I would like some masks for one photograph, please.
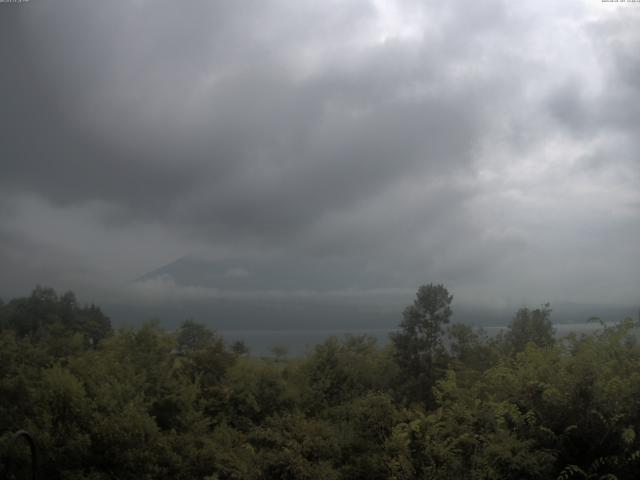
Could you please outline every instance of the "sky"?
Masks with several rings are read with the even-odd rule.
[[[234,297],[306,295],[333,298],[409,291],[426,282],[443,283],[463,302],[498,306],[549,301],[635,305],[640,304],[640,3],[614,3],[597,0],[477,1],[373,0],[153,1],[31,0],[24,3],[0,3],[0,298],[28,293],[37,283],[76,291],[83,298],[97,301],[132,298]],[[149,278],[143,275],[181,258],[207,265],[225,265],[229,288],[182,284],[173,277]],[[234,289],[257,268],[267,277],[253,289]],[[278,275],[295,270],[296,283],[282,288]]]

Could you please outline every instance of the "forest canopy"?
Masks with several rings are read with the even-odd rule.
[[[43,479],[302,479],[640,479],[640,346],[637,340],[637,322],[628,318],[587,335],[555,336],[549,306],[518,310],[504,332],[492,338],[473,326],[450,323],[454,298],[443,285],[421,285],[388,344],[380,347],[371,336],[330,337],[303,357],[291,357],[281,348],[273,348],[273,356],[252,356],[242,341],[231,344],[201,323],[188,319],[175,331],[166,331],[156,322],[114,330],[99,306],[81,306],[72,292],[59,295],[52,289],[37,287],[30,296],[0,303],[0,453],[8,451],[12,432],[26,428],[38,442]],[[27,469],[19,450],[13,469]]]

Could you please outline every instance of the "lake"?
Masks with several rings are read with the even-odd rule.
[[[250,349],[253,355],[271,355],[270,348],[276,345],[287,347],[290,355],[302,355],[312,350],[314,346],[324,341],[331,336],[343,337],[347,335],[368,335],[377,339],[379,345],[385,345],[389,340],[389,334],[398,328],[386,328],[382,329],[356,329],[278,330],[223,330],[218,332],[224,337],[227,342],[231,342],[242,339]],[[591,333],[601,328],[600,324],[596,322],[588,323],[554,324],[557,336],[562,337],[572,333]],[[489,337],[494,336],[507,327],[503,326],[487,326],[482,327]]]

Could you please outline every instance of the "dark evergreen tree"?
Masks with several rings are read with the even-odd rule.
[[[443,285],[428,284],[419,287],[414,303],[406,308],[403,313],[403,320],[400,325],[401,331],[390,335],[395,348],[394,357],[403,373],[402,382],[410,400],[419,401],[430,403],[432,397],[431,390],[442,366],[439,361],[443,358],[444,351],[442,338],[444,325],[449,323],[452,312],[450,305],[453,297]]]

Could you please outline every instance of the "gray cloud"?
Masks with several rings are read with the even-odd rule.
[[[174,1],[98,2],[63,0],[54,3],[34,0],[0,11],[1,90],[6,93],[0,115],[1,197],[7,201],[0,209],[0,257],[63,255],[63,265],[21,274],[27,281],[74,284],[73,271],[104,278],[94,291],[117,285],[191,251],[208,258],[270,258],[281,263],[341,265],[355,287],[407,288],[424,281],[445,281],[470,300],[508,296],[538,301],[539,297],[634,302],[640,275],[627,267],[640,251],[630,239],[640,233],[637,150],[638,76],[636,13],[580,3],[521,5],[496,0],[488,3],[364,1],[342,2],[192,2],[187,6]],[[49,234],[35,219],[45,219],[66,227]],[[1,279],[0,289],[11,286],[9,276]],[[13,261],[8,271],[18,271],[20,262]],[[602,282],[584,280],[596,275]]]

